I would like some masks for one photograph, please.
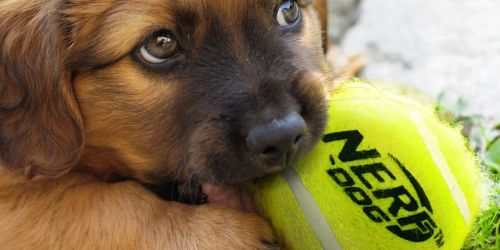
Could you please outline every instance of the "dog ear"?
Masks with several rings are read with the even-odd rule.
[[[314,5],[319,17],[321,26],[322,34],[323,48],[326,55],[329,45],[328,26],[328,15],[329,17],[328,5],[327,0],[315,0]]]
[[[55,5],[50,2],[43,5],[39,3],[44,1],[34,1],[30,3],[15,1],[0,4],[0,157],[0,165],[12,170],[21,172],[30,177],[37,175],[56,175],[70,169],[78,160],[82,150],[84,142],[82,127],[82,120],[73,94],[71,70],[65,67],[68,48],[67,41],[68,37],[65,33],[68,27],[60,23]]]

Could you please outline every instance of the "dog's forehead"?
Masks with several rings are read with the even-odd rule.
[[[251,23],[255,25],[261,24],[261,27],[272,25],[273,14],[281,0],[151,0],[147,1],[139,0],[120,1],[102,0],[98,3],[94,0],[90,1],[72,0],[81,2],[75,5],[71,15],[76,16],[81,15],[80,19],[87,20],[82,22],[83,30],[87,30],[87,27],[97,27],[96,29],[77,38],[79,45],[75,46],[80,53],[85,55],[85,61],[77,64],[84,65],[96,60],[100,64],[106,64],[117,60],[127,54],[144,39],[153,32],[160,29],[168,29],[179,35],[189,35],[193,39],[204,37],[215,24],[227,33],[238,32],[245,29],[244,25]],[[298,3],[305,6],[312,0],[299,0]],[[93,12],[99,16],[89,18],[89,13]],[[97,11],[100,7],[103,10]]]
[[[193,40],[207,32],[207,27],[215,22],[220,26],[224,26],[228,30],[238,31],[238,25],[244,19],[250,16],[254,19],[262,21],[270,20],[275,7],[281,0],[170,0],[152,0],[146,1],[140,0],[118,1],[105,0],[97,1],[86,1],[74,0],[73,5],[67,12],[71,18],[81,26],[79,37],[75,38],[76,50],[85,55],[85,61],[77,64],[92,64],[87,61],[99,61],[98,64],[105,64],[117,60],[128,53],[139,43],[152,32],[161,29],[171,30],[180,35],[191,33]],[[91,31],[90,27],[95,27]]]
[[[191,26],[190,28],[202,28],[215,22],[220,26],[227,26],[228,29],[237,28],[242,22],[242,20],[248,18],[265,20],[271,18],[275,3],[282,0],[220,0],[216,1],[212,0],[180,0],[169,6],[168,14],[170,19],[179,29]]]
[[[188,8],[199,11],[203,11],[204,8],[214,8],[218,10],[218,14],[224,12],[225,10],[230,11],[234,11],[243,10],[250,7],[260,6],[267,7],[271,7],[277,5],[277,3],[282,2],[282,0],[216,0],[218,1],[210,0],[179,0],[177,1],[166,1],[171,3],[175,2],[174,6],[175,5],[181,7]]]
[[[190,11],[204,17],[217,16],[228,19],[233,20],[233,21],[243,17],[246,15],[272,13],[283,0],[180,0],[176,1],[167,1],[173,4],[169,7],[174,7],[174,12],[181,12]],[[303,6],[308,5],[313,1],[311,0],[297,0],[297,3]]]

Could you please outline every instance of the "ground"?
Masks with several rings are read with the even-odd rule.
[[[342,51],[349,53],[365,53],[367,57],[367,65],[361,77],[372,79],[394,81],[410,84],[434,96],[444,92],[453,98],[462,98],[468,103],[469,111],[498,121],[500,117],[500,14],[500,0],[442,0],[438,1],[428,0],[362,0],[356,12],[360,14],[357,23],[343,34],[348,19],[355,15],[355,0],[330,0],[332,11],[337,13],[331,22],[332,26],[342,26],[330,29],[330,33],[339,43]]]

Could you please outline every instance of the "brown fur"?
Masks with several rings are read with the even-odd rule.
[[[185,181],[209,181],[220,184],[231,184],[265,174],[267,167],[244,150],[244,135],[251,127],[292,111],[302,112],[310,131],[303,153],[318,139],[323,127],[326,104],[324,86],[331,79],[322,51],[320,24],[314,5],[321,8],[321,25],[326,29],[325,1],[299,0],[302,10],[302,26],[292,31],[277,31],[270,21],[269,12],[280,1],[248,0],[117,1],[113,0],[0,0],[0,249],[265,249],[263,242],[272,242],[273,236],[268,224],[256,215],[213,205],[191,206],[161,199],[140,184],[157,184],[174,179]],[[189,46],[175,64],[159,69],[142,65],[134,55],[138,45],[149,33],[164,27],[179,32],[179,41]]]

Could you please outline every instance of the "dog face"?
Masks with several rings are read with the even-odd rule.
[[[9,97],[0,100],[0,114],[4,120],[0,127],[2,137],[1,152],[31,149],[31,154],[17,159],[2,155],[2,159],[7,166],[22,167],[25,171],[48,174],[59,171],[75,164],[108,177],[116,175],[153,183],[173,179],[230,184],[278,170],[311,148],[322,133],[326,118],[326,97],[324,85],[330,80],[328,68],[324,60],[319,21],[311,1],[253,0],[186,0],[178,1],[158,0],[144,1],[134,0],[118,2],[109,0],[91,1],[72,0],[63,5],[52,4],[58,10],[49,15],[59,15],[58,28],[41,38],[45,45],[53,48],[31,53],[37,55],[45,53],[40,59],[51,58],[48,62],[38,62],[34,65],[53,64],[56,70],[47,70],[46,65],[23,72],[29,62],[23,59],[13,63],[6,57],[30,48],[25,45],[16,45],[15,41],[4,46],[1,63],[11,63],[9,69],[2,66],[1,79],[11,83],[0,86],[0,96]],[[28,127],[21,137],[12,127],[20,123],[26,127],[39,124],[36,130],[44,135],[29,137]],[[34,93],[36,77],[24,77],[35,73],[45,74],[41,82],[49,86],[41,93]],[[35,115],[42,111],[46,113],[30,118],[31,122],[18,118],[20,114]],[[19,141],[28,144],[38,143],[42,150],[31,145],[19,146]],[[53,92],[53,98],[39,97]],[[45,101],[45,107],[32,108]]]

